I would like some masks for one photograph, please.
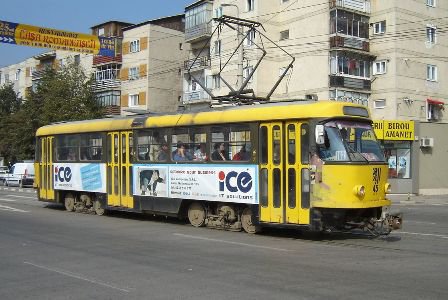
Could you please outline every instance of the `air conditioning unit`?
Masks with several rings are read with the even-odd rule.
[[[433,147],[434,145],[434,139],[432,138],[428,138],[424,137],[426,138],[421,138],[420,142],[420,146],[423,147]]]

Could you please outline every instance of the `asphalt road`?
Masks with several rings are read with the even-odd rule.
[[[62,207],[38,202],[31,190],[10,190],[0,190],[0,299],[237,299],[448,299],[447,271],[448,267],[448,203],[395,203],[404,214],[404,228],[386,237],[373,239],[362,236],[341,234],[317,235],[289,230],[266,230],[263,234],[255,235],[192,227],[179,220],[117,212],[104,216],[66,212]]]

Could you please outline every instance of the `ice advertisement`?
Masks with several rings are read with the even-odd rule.
[[[245,203],[258,204],[257,179],[257,167],[252,165],[227,166],[217,165],[197,166],[187,165],[183,166],[175,165],[134,165],[134,196],[166,197],[227,202]]]
[[[106,168],[105,164],[93,163],[71,164],[69,163],[65,164],[54,164],[54,189],[63,190],[75,190],[106,193]]]

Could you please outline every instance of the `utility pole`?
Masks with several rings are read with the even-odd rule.
[[[241,32],[241,25],[238,25],[237,30],[237,42],[239,46],[238,57],[238,63],[237,78],[236,89],[238,90],[243,83],[243,47],[242,38],[244,33]],[[237,11],[237,18],[239,18],[239,8],[237,5],[233,4],[228,4],[224,3],[220,5],[223,7],[235,7]]]

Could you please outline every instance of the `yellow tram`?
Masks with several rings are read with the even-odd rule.
[[[364,229],[376,234],[387,233],[401,225],[401,217],[389,214],[390,201],[385,197],[390,188],[387,182],[387,165],[381,148],[375,136],[368,110],[360,105],[330,101],[293,101],[230,107],[207,111],[126,117],[113,119],[101,119],[53,124],[39,128],[36,134],[37,141],[35,166],[38,200],[64,204],[68,211],[93,211],[100,215],[109,210],[123,210],[187,218],[193,226],[208,226],[255,233],[264,226],[295,226],[317,231]]]

